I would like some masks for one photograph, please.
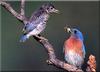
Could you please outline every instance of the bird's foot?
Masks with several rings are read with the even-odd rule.
[[[40,39],[40,43],[42,40],[48,41],[49,40],[41,36],[35,35],[36,37]]]
[[[22,32],[25,33],[26,33],[25,29],[23,27]]]
[[[50,60],[46,60],[47,63],[49,64],[53,64]]]
[[[41,41],[42,40],[48,41],[49,40],[43,37],[40,37],[40,40],[41,38],[40,43]]]

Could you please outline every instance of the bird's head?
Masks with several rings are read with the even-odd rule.
[[[56,9],[53,4],[50,3],[42,5],[42,8],[48,13],[59,13],[59,10]]]
[[[82,32],[75,28],[71,28],[67,27],[64,29],[69,33],[70,33],[72,37],[75,37],[80,39],[83,40],[83,37]]]

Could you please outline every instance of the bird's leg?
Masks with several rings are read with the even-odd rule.
[[[24,26],[22,30],[22,32],[26,33],[25,26]]]
[[[50,60],[46,60],[47,63],[49,64],[53,64]]]
[[[49,41],[47,39],[43,37],[39,34],[34,36],[38,37],[37,38],[41,39],[40,41],[41,43],[41,40]]]
[[[26,33],[25,29],[23,27],[22,32]]]

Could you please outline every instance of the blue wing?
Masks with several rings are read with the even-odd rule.
[[[34,24],[28,23],[30,24],[26,24],[24,28],[26,32],[26,33],[31,31],[35,29],[37,26]]]
[[[82,51],[83,49],[84,59],[86,54],[85,47],[83,44]]]
[[[20,39],[20,42],[24,42],[28,39],[27,35],[22,35]]]
[[[25,28],[26,32],[29,32],[36,28],[39,24],[43,24],[46,23],[46,20],[44,15],[46,14],[43,14],[35,20],[31,21],[27,24],[26,23]]]

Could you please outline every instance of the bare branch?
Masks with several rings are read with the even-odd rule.
[[[6,9],[15,17],[19,20],[24,22],[25,25],[27,22],[27,20],[25,16],[23,16],[15,11],[11,6],[10,4],[5,2],[6,1],[0,1],[0,4]]]
[[[50,64],[52,64],[56,66],[64,69],[68,71],[80,72],[84,72],[80,69],[79,69],[76,67],[64,62],[56,58],[56,57],[53,46],[49,43],[47,39],[44,38],[43,40],[43,36],[41,40],[41,38],[42,37],[38,38],[34,36],[34,38],[44,46],[47,51],[47,52],[49,56],[49,60],[47,62]]]
[[[25,0],[21,0],[21,13],[19,13],[23,16],[25,16],[25,11],[24,10],[25,4]]]
[[[22,16],[15,11],[10,5],[10,4],[7,3],[3,1],[1,1],[1,5],[5,7],[10,13],[11,11],[12,16],[13,15],[18,19],[22,21]]]

